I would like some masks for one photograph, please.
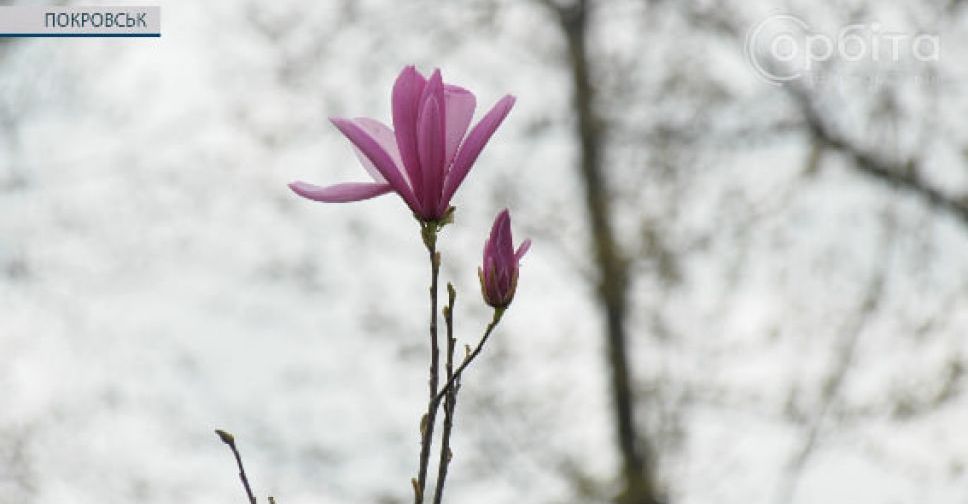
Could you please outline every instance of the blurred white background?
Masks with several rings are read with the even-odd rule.
[[[541,1],[163,1],[161,39],[4,39],[0,52],[0,503],[242,502],[231,456],[211,431],[221,427],[235,433],[256,491],[281,503],[408,502],[417,461],[419,416],[424,408],[427,267],[417,225],[396,195],[347,205],[316,204],[293,196],[285,185],[296,178],[322,184],[358,180],[365,174],[327,116],[370,116],[389,122],[389,92],[396,73],[412,62],[478,94],[478,116],[506,92],[519,99],[455,198],[458,222],[442,232],[443,279],[458,287],[457,334],[462,343],[475,343],[489,316],[479,297],[476,270],[491,218],[510,206],[516,239],[533,238],[513,307],[461,388],[447,501],[472,504],[608,502],[622,489],[601,320],[575,133],[572,59],[554,8]],[[663,496],[670,503],[951,503],[968,501],[968,415],[963,384],[968,324],[968,81],[963,56],[968,38],[968,14],[961,2],[778,2],[590,0],[587,19],[589,61],[617,241],[628,258],[628,348],[637,426]],[[883,61],[831,62],[820,76],[778,86],[763,82],[749,64],[743,35],[778,8],[829,34],[850,23],[879,23],[898,33],[935,33],[943,45],[939,61],[898,66]]]

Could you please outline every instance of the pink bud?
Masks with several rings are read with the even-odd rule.
[[[506,209],[499,213],[495,220],[489,237],[484,246],[482,267],[478,270],[484,300],[489,305],[495,308],[506,308],[511,302],[515,293],[519,272],[519,262],[530,247],[531,243],[529,239],[524,241],[515,252],[513,248],[509,211]]]

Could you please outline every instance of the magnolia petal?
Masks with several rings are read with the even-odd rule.
[[[499,232],[500,229],[506,221],[509,226],[510,220],[509,210],[506,208],[501,210],[495,218],[490,233],[490,241],[494,241]]]
[[[406,182],[400,170],[394,163],[390,156],[375,139],[354,122],[346,119],[332,118],[331,121],[372,163],[378,171],[404,200],[414,212],[419,208],[412,190]]]
[[[476,103],[476,98],[474,94],[461,87],[447,84],[444,89],[446,118],[446,143],[445,166],[450,166],[454,159],[461,141],[466,133],[474,114]]]
[[[483,251],[482,264],[487,264],[488,258],[492,256],[493,253],[492,248],[490,237],[485,240]]]
[[[505,209],[498,214],[493,227],[491,240],[494,244],[494,249],[500,259],[504,259],[508,255],[513,255],[512,237],[509,210]]]
[[[518,262],[522,259],[524,255],[528,252],[530,248],[532,243],[530,239],[527,239],[523,242],[522,242],[518,249],[515,253],[515,261]]]
[[[425,88],[420,112],[418,116],[418,152],[422,174],[423,194],[424,218],[437,218],[442,215],[438,211],[440,197],[443,185],[445,152],[444,111],[444,103],[443,84],[439,70],[435,70]]]
[[[497,260],[501,267],[501,271],[505,271],[510,269],[515,265],[514,256],[513,241],[509,218],[503,221],[499,229],[496,237],[495,250]]]
[[[508,210],[504,209],[498,214],[493,225],[489,241],[491,247],[490,258],[494,260],[497,266],[497,271],[501,279],[517,265],[514,255],[510,216]]]
[[[475,126],[461,145],[445,182],[441,205],[446,208],[457,189],[464,179],[489,139],[507,116],[515,101],[514,96],[508,95],[497,102],[492,108]]]
[[[500,289],[497,277],[497,267],[493,258],[484,265],[485,270],[485,278],[487,282],[487,299],[493,304],[500,304]]]
[[[423,200],[421,186],[420,165],[417,150],[417,120],[419,101],[426,84],[424,77],[412,65],[404,68],[396,79],[391,95],[393,127],[403,167],[407,174],[417,200]]]
[[[388,126],[377,120],[369,118],[362,117],[351,120],[373,138],[390,156],[400,172],[409,183],[407,173],[402,169],[403,165],[394,133]],[[386,183],[387,181],[368,158],[364,155],[362,151],[354,145],[354,152],[361,163],[366,170],[375,181],[379,183]]]
[[[392,186],[388,183],[346,183],[323,187],[300,181],[296,181],[289,184],[290,189],[297,194],[310,200],[333,203],[339,203],[364,200],[385,194],[393,190]]]

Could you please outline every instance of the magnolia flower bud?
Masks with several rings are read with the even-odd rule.
[[[505,208],[496,218],[489,237],[485,243],[484,247],[482,267],[478,270],[483,296],[486,303],[495,308],[506,308],[511,302],[515,294],[519,273],[519,261],[530,248],[531,240],[525,240],[515,252],[513,248],[509,211]]]

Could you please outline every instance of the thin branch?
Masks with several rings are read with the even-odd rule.
[[[439,225],[435,223],[422,223],[422,238],[427,249],[431,265],[430,308],[430,338],[431,360],[429,375],[429,394],[430,400],[427,411],[422,418],[420,427],[421,435],[421,447],[419,461],[418,478],[413,482],[414,492],[414,504],[422,504],[426,485],[426,480],[438,404],[434,399],[436,397],[439,377],[439,350],[437,320],[438,282],[440,263],[440,255],[436,248],[436,242]]]
[[[459,381],[447,391],[444,403],[444,418],[437,480],[433,504],[441,504],[444,487],[449,465],[452,458],[452,452],[450,448],[450,442],[457,397],[460,386]],[[448,304],[444,309],[444,318],[446,325],[447,339],[446,374],[449,385],[454,376],[454,352],[456,344],[456,340],[453,335],[453,313],[456,297],[456,292],[452,284],[448,283]]]
[[[932,186],[919,175],[920,169],[919,163],[915,160],[899,163],[889,161],[853,143],[837,132],[823,120],[813,104],[804,93],[793,92],[803,111],[810,133],[828,147],[842,152],[852,160],[856,169],[862,173],[879,180],[891,186],[911,193],[921,198],[931,207],[948,213],[956,218],[964,225],[968,226],[968,197],[957,198],[946,194],[939,189]]]
[[[500,321],[505,310],[504,308],[495,308],[492,320],[487,326],[483,335],[474,350],[466,355],[464,360],[447,382],[440,390],[436,396],[431,399],[431,407],[435,408],[450,390],[457,386],[464,371],[477,357],[481,352],[489,337]]]
[[[820,404],[806,428],[803,443],[789,461],[787,467],[787,476],[777,492],[776,503],[781,504],[790,502],[794,496],[798,481],[807,462],[814,452],[819,441],[820,432],[834,403],[838,400],[845,381],[854,362],[860,336],[871,317],[879,307],[884,295],[884,288],[892,254],[895,228],[893,216],[889,212],[883,242],[879,243],[876,250],[883,253],[882,264],[875,271],[867,287],[865,295],[854,317],[846,323],[837,339],[841,344],[830,372],[823,382],[820,393]]]
[[[223,430],[215,430],[215,433],[218,435],[222,442],[229,446],[235,458],[239,471],[239,476],[244,488],[250,504],[257,504],[257,501],[251,489],[247,476],[245,472],[240,454],[236,446],[233,435]]]
[[[918,162],[912,159],[905,162],[892,161],[876,155],[873,151],[859,145],[836,130],[825,121],[806,90],[790,81],[781,87],[795,99],[805,119],[808,132],[825,145],[848,156],[851,160],[854,168],[862,174],[919,197],[932,209],[951,214],[964,226],[968,226],[968,194],[957,196],[946,194],[940,189],[931,185],[920,176],[920,167]],[[738,21],[721,15],[720,11],[702,12],[698,11],[695,4],[689,4],[687,15],[690,21],[698,26],[710,28],[738,40],[744,31],[739,28]],[[941,11],[950,14],[960,6],[962,0],[953,0]]]

